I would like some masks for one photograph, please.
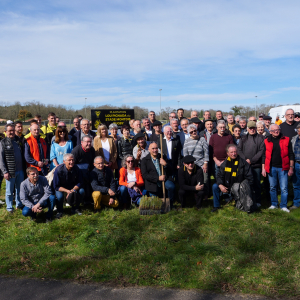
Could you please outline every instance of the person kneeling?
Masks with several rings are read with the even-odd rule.
[[[42,212],[43,208],[48,207],[48,211],[46,215],[46,223],[51,222],[52,220],[53,209],[55,204],[55,197],[56,196],[52,195],[51,189],[46,178],[43,176],[39,176],[39,173],[37,169],[33,167],[28,167],[26,171],[28,178],[24,180],[21,184],[20,189],[20,199],[24,206],[22,213],[26,217],[30,216],[32,220],[36,219],[36,214]]]
[[[57,212],[56,218],[61,218],[63,214],[63,209],[64,193],[66,196],[67,203],[71,206],[72,210],[71,209],[72,214],[76,214],[80,215],[82,214],[79,209],[80,202],[82,202],[85,196],[85,192],[83,188],[83,181],[82,172],[76,164],[75,166],[74,154],[68,153],[63,156],[63,164],[56,167],[53,178],[53,185],[57,199]]]
[[[247,180],[250,187],[253,183],[253,177],[250,165],[243,159],[237,154],[237,146],[234,144],[230,144],[226,146],[227,157],[220,167],[219,171],[216,176],[216,183],[212,186],[213,192],[213,199],[214,207],[212,212],[214,212],[221,208],[220,205],[220,190],[230,201],[231,197],[231,190],[232,186],[236,183],[241,183],[245,180]]]
[[[182,160],[183,164],[178,171],[179,189],[179,199],[181,203],[181,207],[184,208],[186,204],[186,199],[189,194],[196,198],[196,208],[199,209],[201,208],[201,204],[204,196],[204,177],[202,168],[194,164],[196,160],[192,155],[186,155]]]
[[[101,204],[110,207],[118,207],[119,203],[115,198],[115,194],[117,189],[112,170],[110,167],[106,167],[103,157],[97,156],[94,160],[94,164],[95,168],[91,171],[91,185],[93,190],[92,195],[94,203],[94,210],[96,211],[101,209]]]

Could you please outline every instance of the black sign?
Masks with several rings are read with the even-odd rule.
[[[98,109],[100,110],[91,110],[92,130],[97,130],[97,129],[100,124],[104,124],[108,127],[111,123],[113,123],[117,124],[119,128],[122,126],[125,121],[129,122],[132,119],[134,119],[134,109],[118,110]]]

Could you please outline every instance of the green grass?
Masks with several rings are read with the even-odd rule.
[[[279,211],[262,210],[260,213],[248,214],[235,210],[231,204],[214,214],[210,213],[212,202],[207,200],[204,210],[198,211],[191,208],[180,211],[172,211],[165,215],[140,216],[137,209],[122,211],[107,209],[95,214],[90,210],[84,210],[82,216],[70,216],[68,207],[64,217],[49,224],[43,223],[43,214],[38,219],[38,223],[32,222],[18,211],[11,216],[7,214],[4,206],[0,210],[0,274],[41,278],[70,279],[82,282],[104,282],[122,286],[133,285],[176,287],[188,289],[193,288],[218,291],[253,293],[275,296],[300,296],[300,229],[300,211],[294,211],[290,214]]]

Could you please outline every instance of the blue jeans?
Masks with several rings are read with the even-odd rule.
[[[276,206],[277,208],[278,205],[277,190],[279,184],[281,191],[281,199],[280,208],[285,208],[287,207],[288,195],[288,171],[284,171],[280,168],[271,167],[270,172],[268,175],[270,184],[270,189],[271,205]]]
[[[217,166],[214,162],[215,169],[214,170],[214,177],[216,180],[217,176],[218,171],[219,173],[220,168],[221,167]]]
[[[228,201],[231,200],[231,194],[229,193],[222,193],[217,183],[214,183],[212,187],[213,195],[213,203],[215,208],[218,207],[220,207],[220,198],[221,194],[223,194],[227,196],[228,197]]]
[[[169,197],[171,207],[173,206],[175,195],[175,185],[173,181],[168,180],[166,181],[165,182],[165,188],[168,194],[168,199]],[[161,188],[160,186],[159,191],[157,194],[151,193],[149,191],[149,195],[152,196],[156,196],[161,197],[162,193],[162,186]]]
[[[45,201],[41,207],[44,208],[48,207],[48,211],[46,215],[47,220],[48,219],[51,219],[53,214],[53,210],[55,203],[55,197],[54,195],[50,195],[48,199]],[[25,206],[24,207],[22,211],[23,216],[27,217],[31,216],[30,217],[36,218],[36,213],[33,212],[32,209]]]
[[[20,189],[20,185],[21,183],[24,179],[24,173],[22,170],[20,171],[15,172],[15,177],[8,180],[6,180],[6,199],[7,210],[9,211],[13,211],[13,197],[14,187],[15,189],[15,195],[16,207],[18,208],[22,208],[23,206],[20,200],[20,194],[19,196]]]
[[[64,192],[56,191],[55,193],[57,200],[57,210],[59,213],[63,213],[63,204],[64,196]],[[81,201],[81,203],[85,196],[85,192],[83,188],[80,188],[78,192],[76,192],[80,194]],[[72,206],[72,209],[78,209],[79,207],[79,205],[78,205],[75,207]]]
[[[119,187],[120,195],[118,199],[121,204],[125,204],[129,202],[130,202],[130,196],[128,192],[128,188],[127,187],[122,185],[122,186],[120,185]],[[146,195],[148,191],[144,190],[142,191],[142,195]],[[139,205],[141,197],[140,199],[139,197],[139,200],[135,203],[138,205]]]
[[[292,178],[294,193],[293,205],[297,207],[300,207],[300,164],[296,162],[295,163],[294,173]]]

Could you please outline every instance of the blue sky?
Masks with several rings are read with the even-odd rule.
[[[300,1],[229,1],[200,1],[135,1],[75,1],[10,1],[0,0],[0,102],[28,101],[37,100],[46,103],[56,103],[78,108],[84,106],[84,98],[88,98],[88,103],[92,105],[137,105],[159,111],[159,89],[162,89],[162,107],[207,109],[210,108],[228,110],[234,105],[255,105],[255,95],[262,104],[283,104],[300,102],[300,59],[299,19],[300,11]]]

